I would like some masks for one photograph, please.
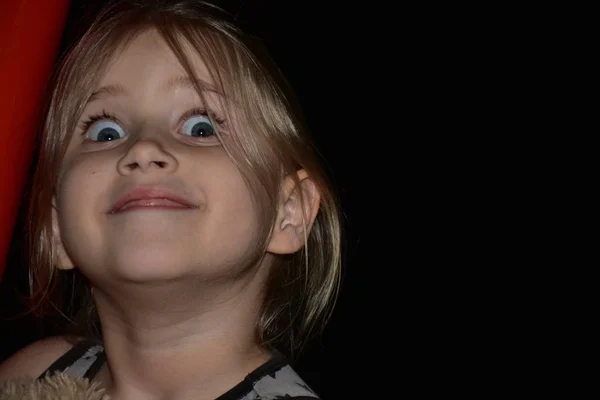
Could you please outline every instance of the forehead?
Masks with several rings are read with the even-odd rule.
[[[147,30],[134,37],[119,48],[114,54],[112,59],[96,85],[100,87],[117,84],[135,88],[137,83],[143,83],[163,81],[173,84],[179,82],[188,75],[179,60],[164,39],[154,30]],[[206,64],[202,58],[189,42],[183,40],[179,40],[182,51],[197,77],[202,82],[213,85],[209,71]]]

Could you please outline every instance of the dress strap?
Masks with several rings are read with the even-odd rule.
[[[45,372],[39,376],[40,378],[49,374],[53,374],[57,372],[63,372],[74,377],[91,379],[99,371],[106,361],[106,355],[103,346],[99,344],[87,341],[83,341],[74,346],[47,368]]]

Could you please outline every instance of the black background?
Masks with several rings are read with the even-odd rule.
[[[326,160],[332,177],[338,189],[345,215],[346,239],[343,286],[337,306],[331,321],[323,335],[311,345],[298,361],[297,370],[324,399],[354,398],[365,393],[374,384],[367,377],[373,375],[372,353],[386,353],[385,342],[372,336],[372,331],[382,329],[378,315],[366,307],[372,297],[371,284],[378,277],[374,265],[381,263],[377,252],[366,250],[366,236],[383,234],[379,232],[367,233],[366,218],[379,219],[380,205],[373,201],[368,189],[378,185],[377,180],[385,179],[370,162],[376,147],[380,145],[381,135],[374,135],[370,128],[379,117],[373,106],[379,100],[370,88],[373,83],[371,49],[377,45],[366,34],[373,22],[365,5],[350,7],[347,2],[309,1],[247,1],[227,1],[218,3],[236,16],[239,25],[262,39],[296,93],[305,112],[309,128]],[[23,309],[19,301],[18,290],[24,291],[27,279],[20,252],[21,225],[18,221],[3,281],[0,286],[2,313],[0,335],[0,361],[42,335],[36,324],[27,318],[14,318]],[[68,44],[86,16],[92,15],[103,1],[73,0],[63,39],[63,48]]]

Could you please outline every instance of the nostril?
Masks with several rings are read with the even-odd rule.
[[[154,165],[155,164],[160,168],[162,168],[166,167],[167,163],[166,162],[158,161],[154,161]]]

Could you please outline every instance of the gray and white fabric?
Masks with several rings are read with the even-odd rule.
[[[224,394],[220,396],[215,400],[314,400],[319,398],[300,377],[281,354],[277,353],[271,359],[253,371],[241,382]],[[86,342],[80,342],[52,364],[40,377],[58,372],[64,372],[73,377],[92,379],[106,362],[106,355],[103,347],[100,343]]]

